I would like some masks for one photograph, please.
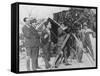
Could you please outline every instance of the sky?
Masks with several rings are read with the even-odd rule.
[[[30,5],[20,5],[19,8],[19,18],[20,26],[19,24],[20,28],[19,26],[20,32],[23,32],[21,30],[23,26],[23,18],[25,17],[29,17],[31,14],[32,17],[37,19],[48,18],[48,17],[53,18],[53,13],[56,13],[64,10],[68,10],[70,8],[66,7],[60,7],[48,6],[44,6]]]
[[[29,17],[30,13],[32,17],[40,18],[44,18],[51,17],[52,18],[53,17],[53,13],[59,12],[63,10],[67,10],[70,8],[66,7],[58,7],[48,6],[44,6],[30,5],[20,5],[19,13],[20,15],[20,20],[21,20],[25,17]]]
[[[48,17],[53,18],[53,13],[56,13],[64,10],[68,10],[70,8],[68,7],[58,7],[50,6],[46,6],[32,5],[20,5],[19,8],[19,16],[20,20],[19,18],[20,25],[19,30],[20,28],[20,31],[23,26],[23,18],[25,17],[29,17],[31,14],[32,17],[37,19],[48,18]],[[94,12],[95,14],[95,10],[93,10]]]

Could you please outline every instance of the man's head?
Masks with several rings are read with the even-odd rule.
[[[87,30],[85,29],[87,29],[87,25],[83,25],[83,29]]]
[[[62,27],[61,29],[59,26],[58,31],[58,33],[61,34],[63,33]]]
[[[48,29],[51,29],[51,26],[50,21],[47,26]]]
[[[83,29],[87,30],[86,29],[88,28],[86,23],[83,24]]]
[[[87,28],[87,26],[85,26],[82,28],[86,30]]]
[[[23,20],[27,26],[28,25],[30,24],[30,19],[27,17],[26,16]]]

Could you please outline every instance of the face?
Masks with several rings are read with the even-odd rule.
[[[63,31],[61,28],[58,28],[58,32],[60,35]]]
[[[86,30],[87,28],[87,26],[82,27]]]
[[[47,26],[48,29],[52,28],[51,27],[50,21]]]
[[[30,23],[30,19],[27,18],[25,24],[29,25]]]
[[[36,27],[36,23],[32,23],[32,26],[37,29]]]

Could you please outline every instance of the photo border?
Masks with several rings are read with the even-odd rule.
[[[78,70],[94,69],[97,69],[98,67],[97,68],[98,64],[98,48],[97,50],[98,46],[98,22],[97,24],[98,20],[98,7],[87,6],[83,6],[77,5],[79,6],[73,5],[68,5],[54,4],[50,4],[36,3],[29,3],[21,2],[18,2],[14,3],[11,5],[16,4],[16,17],[15,15],[16,19],[16,44],[15,42],[16,46],[16,63],[17,61],[15,69],[17,71],[14,73],[30,73],[43,72],[49,72],[62,71]],[[30,5],[43,6],[47,6],[60,7],[71,7],[84,8],[89,8],[96,9],[96,67],[90,67],[76,68],[72,68],[62,69],[58,69],[44,70],[28,71],[19,71],[19,63],[20,65],[19,60],[19,6],[21,5]]]

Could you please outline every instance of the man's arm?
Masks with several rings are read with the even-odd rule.
[[[28,28],[24,26],[22,29],[22,30],[24,37],[29,39],[30,38],[29,33],[29,28]]]
[[[92,34],[93,37],[95,37],[95,32],[90,29],[86,29],[88,30],[86,32],[90,34]]]

